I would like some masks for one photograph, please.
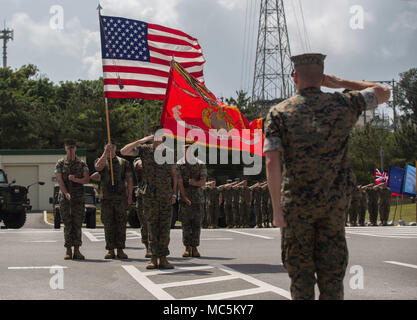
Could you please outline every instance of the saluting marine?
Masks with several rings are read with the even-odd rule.
[[[143,169],[144,187],[143,199],[145,216],[148,223],[149,233],[149,245],[151,253],[151,260],[146,267],[148,269],[171,269],[175,267],[167,261],[167,257],[169,254],[170,231],[172,211],[172,206],[175,202],[177,197],[177,177],[175,165],[166,163],[160,164],[156,160],[155,150],[163,143],[165,137],[158,141],[154,139],[154,134],[131,143],[121,149],[121,155],[141,157]],[[152,145],[144,145],[148,141],[153,141]],[[174,152],[166,147],[164,152]],[[159,128],[155,128],[156,133]]]
[[[390,210],[391,203],[392,193],[391,189],[385,183],[378,185],[379,201],[379,210],[381,225],[386,226],[388,225],[389,214]]]
[[[344,80],[324,74],[324,54],[305,54],[290,58],[294,64],[293,76],[297,91],[294,96],[271,108],[265,122],[265,135],[264,152],[266,156],[267,178],[274,209],[274,225],[282,228],[282,260],[291,280],[291,294],[293,299],[314,299],[315,294],[314,287],[317,282],[320,293],[320,299],[344,299],[343,281],[348,261],[348,253],[345,235],[345,218],[348,206],[347,188],[349,188],[347,174],[349,168],[347,153],[349,135],[362,112],[376,108],[379,103],[387,102],[391,91],[374,83]],[[359,90],[345,93],[326,93],[321,91],[321,86],[338,89]],[[281,177],[281,155],[283,158],[284,170]]]

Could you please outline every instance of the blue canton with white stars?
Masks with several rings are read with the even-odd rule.
[[[148,24],[140,21],[116,17],[105,16],[101,16],[101,24],[100,28],[101,32],[102,56],[103,59],[113,59],[132,60],[148,62],[150,61],[150,56],[147,37],[148,37]]]

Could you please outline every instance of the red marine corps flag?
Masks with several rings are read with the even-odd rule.
[[[161,116],[161,124],[165,129],[169,129],[177,139],[186,139],[197,140],[196,143],[204,144],[211,147],[223,148],[246,151],[261,156],[263,155],[263,144],[264,138],[262,132],[262,123],[261,119],[254,120],[250,124],[236,106],[227,106],[218,99],[200,82],[191,75],[176,61],[172,61],[166,96],[164,103],[164,107]]]

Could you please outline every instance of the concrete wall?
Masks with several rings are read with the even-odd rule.
[[[37,171],[37,181],[41,181],[46,183],[42,186],[32,186],[29,190],[29,198],[33,207],[32,210],[51,210],[51,206],[49,203],[49,197],[52,197],[53,193],[53,188],[56,182],[56,178],[54,173],[56,162],[66,156],[63,154],[47,154],[37,155],[23,154],[25,155],[0,154],[0,169],[5,170],[10,183],[15,177],[17,185],[28,186],[36,181],[32,181],[34,177],[33,172]],[[86,161],[86,156],[78,156],[81,160]],[[32,174],[21,174],[29,169]],[[9,167],[10,174],[6,171]],[[32,170],[35,166],[38,170]]]

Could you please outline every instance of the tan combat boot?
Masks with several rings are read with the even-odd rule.
[[[192,249],[192,257],[200,257],[200,253],[198,252],[197,247],[193,246]]]
[[[156,255],[152,255],[151,257],[151,261],[149,263],[146,267],[146,269],[157,269],[158,264],[157,260],[157,256]]]
[[[128,259],[127,253],[126,255],[123,251],[123,249],[117,249],[117,258],[122,259]]]
[[[190,257],[192,252],[191,246],[186,246],[185,250],[182,256],[185,257]]]
[[[149,243],[145,243],[146,251],[145,258],[151,258],[152,255],[151,254],[149,246]]]
[[[174,266],[168,262],[167,258],[165,257],[167,256],[161,256],[159,259],[159,268],[162,269],[174,269]]]
[[[69,260],[72,259],[72,251],[71,247],[70,247],[66,249],[66,253],[64,257],[65,260]]]
[[[110,249],[112,250],[108,250],[108,252],[104,257],[104,259],[113,259],[115,258],[115,254],[114,249]]]
[[[79,250],[79,247],[77,246],[75,246],[74,249],[73,259],[76,260],[84,260],[85,258],[81,253]]]

